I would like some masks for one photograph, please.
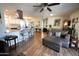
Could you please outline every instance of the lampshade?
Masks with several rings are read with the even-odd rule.
[[[67,26],[69,24],[66,22],[65,21],[64,26]]]

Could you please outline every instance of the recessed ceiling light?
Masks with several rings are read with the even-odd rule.
[[[7,12],[8,10],[9,9],[4,10]]]
[[[31,17],[28,17],[28,19],[31,19]]]
[[[50,14],[50,16],[53,16],[53,14]]]

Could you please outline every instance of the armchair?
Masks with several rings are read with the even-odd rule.
[[[6,42],[1,40],[0,41],[0,56],[8,56],[9,55],[8,50],[8,46]]]

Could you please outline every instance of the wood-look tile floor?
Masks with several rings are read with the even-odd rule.
[[[27,42],[25,41],[21,43],[17,46],[16,50],[14,50],[11,52],[15,54],[13,55],[15,55],[24,56],[22,55],[27,56],[78,56],[78,51],[76,51],[76,50],[72,48],[67,48],[69,49],[62,48],[62,50],[58,53],[53,50],[46,47],[42,45],[41,33],[37,32],[34,34],[34,37],[30,38],[31,39]]]

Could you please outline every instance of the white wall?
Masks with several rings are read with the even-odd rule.
[[[64,20],[69,20],[69,17],[67,16],[55,16],[53,17],[48,17],[48,29],[50,24],[51,25],[52,25],[52,28],[56,28],[60,29],[64,26],[62,26]],[[60,25],[58,26],[53,26],[54,25],[54,21],[57,19],[58,19],[62,20],[60,21]]]
[[[79,10],[77,10],[77,11],[71,14],[70,17],[71,21],[73,18],[77,18],[78,16],[78,22],[75,27],[76,31],[78,35],[78,40],[79,38]]]
[[[0,3],[0,12],[1,16],[0,23],[0,40],[5,34],[5,26],[4,15],[2,5]]]

